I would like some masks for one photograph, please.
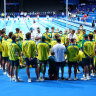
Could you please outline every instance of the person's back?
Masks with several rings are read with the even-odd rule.
[[[57,42],[55,39],[51,41],[51,48],[53,48],[54,44],[55,46]]]
[[[44,42],[41,42],[37,45],[38,55],[39,60],[48,60],[49,52],[49,45],[48,44]]]
[[[61,44],[58,43],[52,47],[54,48],[52,49],[55,54],[55,61],[57,62],[61,62],[65,61],[65,57],[64,54],[66,51],[66,49],[64,45],[60,43]]]
[[[36,45],[34,41],[31,40],[27,40],[23,42],[22,49],[24,57],[27,58],[25,57],[31,58],[36,57]]]
[[[49,55],[49,44],[45,43],[45,39],[46,39],[44,35],[41,39],[42,43],[41,41],[37,46],[38,56],[40,66],[39,69],[40,71],[43,64],[43,79],[45,79],[45,77],[46,67]],[[40,72],[39,75],[40,77]]]
[[[9,58],[11,65],[10,73],[11,75],[11,81],[13,81],[13,76],[14,72],[13,74],[14,70],[14,66],[15,68],[15,73],[16,77],[15,82],[21,82],[23,81],[18,78],[18,73],[19,61],[19,57],[21,52],[21,48],[19,46],[16,42],[16,37],[14,34],[12,37],[12,43],[8,44],[8,52]]]
[[[69,76],[68,80],[71,80],[71,68],[74,67],[74,77],[75,75],[74,80],[75,80],[79,79],[76,77],[77,73],[77,63],[78,59],[79,49],[77,45],[75,43],[75,39],[71,39],[71,41],[70,39],[71,43],[67,48],[67,56],[68,62],[69,72]]]
[[[69,46],[67,45],[69,44],[67,40],[68,38],[68,34],[63,34],[61,37],[61,43],[65,45],[65,46]]]
[[[2,43],[2,57],[8,57],[8,51],[7,40],[3,40]]]
[[[48,69],[49,75],[50,80],[52,80],[56,79],[56,69],[55,58],[54,53],[51,53],[51,55],[48,60],[49,66],[49,71]]]
[[[56,34],[54,39],[52,40],[51,41],[51,48],[53,48],[53,46],[57,44],[57,41],[56,40],[60,37],[58,36],[60,35]]]
[[[64,72],[65,60],[65,55],[66,49],[64,45],[62,44],[61,43],[61,39],[57,39],[57,44],[53,46],[52,51],[52,53],[53,51],[55,55],[56,69],[56,77],[58,80],[59,76],[59,67],[61,67],[61,72],[62,74],[61,78],[64,79],[63,76]]]
[[[85,56],[83,51],[81,50],[79,50],[78,57],[78,61],[82,62],[81,61],[83,60],[81,59],[85,57]]]
[[[11,43],[12,41],[11,37],[10,39],[9,37],[7,40],[8,43]]]
[[[93,57],[94,55],[94,51],[95,47],[93,42],[89,41],[85,41],[83,47],[83,52],[84,52],[86,56],[90,56]]]
[[[15,43],[17,42],[13,42],[11,43],[10,43],[8,47],[9,55],[9,60],[14,61],[18,60],[19,58],[19,54],[21,51],[20,47],[18,47],[20,46]]]
[[[75,62],[73,61],[77,61],[78,57],[79,50],[78,46],[74,44],[70,44],[67,48],[67,55],[68,61]]]

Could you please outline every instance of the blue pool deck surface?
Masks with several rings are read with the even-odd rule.
[[[30,70],[31,77],[32,79],[32,83],[28,83],[27,80],[26,68],[19,70],[19,76],[23,81],[24,82],[19,82],[17,83],[13,81],[12,83],[10,80],[11,79],[6,76],[8,75],[3,75],[3,71],[1,69],[0,72],[0,96],[95,96],[96,86],[96,77],[90,77],[93,78],[89,81],[81,81],[80,78],[82,78],[83,75],[82,68],[80,68],[81,72],[82,73],[77,75],[77,77],[80,79],[76,81],[73,80],[74,78],[74,70],[72,69],[72,81],[63,80],[65,81],[57,80],[59,81],[53,80],[46,80],[43,82],[36,82],[36,76],[35,71],[32,67]],[[12,20],[7,20],[6,24],[7,24],[6,28],[6,32],[7,34],[12,31],[13,32],[15,33],[15,29],[18,28],[20,28],[23,32],[25,35],[28,32],[33,23],[33,19],[32,18],[29,20],[24,20],[22,18],[19,20],[15,19],[17,20],[10,19]],[[37,25],[40,27],[42,33],[46,32],[45,31],[45,28],[48,27],[51,29],[52,26],[56,27],[54,28],[56,29],[58,28],[64,32],[64,31],[66,28],[66,21],[61,19],[57,19],[53,21],[51,20],[53,19],[48,20],[44,18],[39,19],[41,20],[36,20]],[[69,28],[77,30],[79,27],[81,25],[73,22],[68,22],[68,30]],[[4,20],[0,19],[0,29],[4,28],[5,24]],[[67,78],[68,76],[68,67],[65,67],[64,77]],[[84,25],[84,28],[90,30],[92,30],[92,28]],[[48,77],[48,68],[47,66],[46,77]],[[89,32],[91,31],[87,31],[87,35]],[[61,77],[61,73],[60,71],[60,75]],[[76,26],[71,26],[74,25]],[[41,75],[42,77],[42,74]]]

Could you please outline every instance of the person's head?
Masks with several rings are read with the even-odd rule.
[[[73,32],[72,31],[72,29],[69,29],[69,33]]]
[[[68,32],[67,28],[65,31],[65,34],[69,33]]]
[[[40,32],[40,28],[38,26],[37,31],[39,34]]]
[[[12,37],[12,41],[15,42],[16,42],[16,36],[14,34]]]
[[[3,28],[2,31],[5,32],[6,35],[6,28]]]
[[[94,30],[94,34],[96,34],[96,30]]]
[[[92,40],[93,38],[93,34],[89,34],[88,36],[88,40]]]
[[[80,34],[80,29],[78,29],[77,32],[77,34]]]
[[[45,42],[46,39],[45,36],[42,36],[41,41],[44,42]]]
[[[59,32],[59,28],[58,29],[57,27],[56,32]]]
[[[75,39],[72,38],[70,41],[72,45],[73,44],[75,43]]]
[[[31,33],[29,31],[26,35],[26,39],[28,40],[31,39]]]
[[[59,34],[62,35],[62,31],[60,31]]]
[[[54,56],[56,54],[53,52],[51,52],[51,56]]]
[[[22,31],[18,32],[22,34]]]
[[[59,34],[56,34],[55,37],[56,41],[59,37]]]
[[[4,37],[5,37],[5,32],[3,31],[1,31],[1,36]]]
[[[8,37],[11,38],[12,38],[13,34],[13,32],[9,32]]]
[[[16,33],[19,33],[20,31],[20,29],[18,28],[16,28]]]
[[[31,34],[33,32],[33,28],[31,26],[30,30]]]
[[[81,29],[83,29],[83,25],[81,23],[80,28]]]
[[[58,38],[57,41],[57,43],[61,43],[61,39]]]
[[[84,37],[84,40],[88,40],[88,35],[86,34],[82,37]]]
[[[8,38],[8,36],[5,36],[4,39],[7,40]]]
[[[83,35],[87,33],[85,32],[87,31],[83,30]]]
[[[54,32],[55,28],[53,27],[51,27],[52,32]]]
[[[49,32],[49,29],[50,28],[46,27],[46,32]]]
[[[72,30],[72,34],[76,33],[75,32],[75,30]]]

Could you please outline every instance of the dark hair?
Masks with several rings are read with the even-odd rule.
[[[1,31],[1,34],[4,34],[5,32],[6,31]]]
[[[88,36],[83,37],[85,38],[86,41],[88,38]]]
[[[74,43],[75,38],[74,40],[72,37],[71,42],[72,43]]]
[[[96,30],[94,30],[94,33],[96,33]]]
[[[62,32],[61,30],[59,33]]]
[[[61,43],[61,39],[58,38],[57,41],[57,43]]]
[[[8,36],[3,37],[7,40],[8,38]]]
[[[9,38],[12,38],[13,32],[10,32],[8,35]]]
[[[41,41],[44,42],[45,42],[46,39],[45,36],[42,36]]]
[[[54,56],[56,54],[53,52],[51,52],[51,55]]]
[[[47,28],[46,26],[46,30],[49,30],[48,26]]]
[[[56,29],[53,27],[51,27],[51,29]]]
[[[75,30],[73,30],[71,31],[75,33]]]
[[[14,41],[16,40],[16,36],[14,34],[12,37],[13,42]]]
[[[6,28],[4,28],[1,30],[5,32]]]
[[[2,31],[1,29],[0,32],[0,36],[2,32]]]
[[[55,37],[55,39],[58,39],[59,38],[59,34],[56,34]]]
[[[83,30],[84,32],[86,31],[84,30]]]
[[[21,30],[18,28],[16,28],[16,32],[19,32]]]
[[[91,41],[93,39],[93,35],[91,34],[88,35],[88,36],[90,39]]]
[[[29,31],[26,35],[26,39],[31,39],[31,33]]]
[[[84,26],[82,24],[79,26]]]

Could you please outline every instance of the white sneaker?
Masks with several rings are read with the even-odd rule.
[[[85,77],[85,74],[82,76]]]
[[[91,77],[89,76],[87,76],[87,80],[91,80]]]
[[[79,79],[77,77],[73,79],[75,80],[75,81]]]
[[[14,75],[15,80],[16,79],[16,75]],[[18,75],[18,79],[21,79],[19,77]]]
[[[86,81],[87,81],[87,77],[83,77],[83,78],[80,79]]]
[[[81,72],[77,70],[77,74],[81,74]]]
[[[40,82],[40,79],[36,79],[36,82]]]
[[[13,76],[10,80],[12,81],[10,82],[15,81],[15,78]]]
[[[2,69],[1,65],[0,64],[0,69]]]
[[[42,81],[41,82],[45,80],[43,78],[42,80],[40,76],[39,79],[36,80],[36,82]]]
[[[67,79],[70,81],[73,79],[69,78]]]
[[[95,74],[93,73],[91,73],[91,76],[95,76]]]
[[[28,83],[31,83],[32,81],[30,77],[28,80]]]
[[[20,79],[15,79],[15,82],[24,82]]]
[[[6,75],[8,73],[4,72],[3,71],[3,75]]]
[[[7,77],[10,78],[11,78],[11,75],[7,74]]]
[[[42,82],[46,79],[38,79]]]

